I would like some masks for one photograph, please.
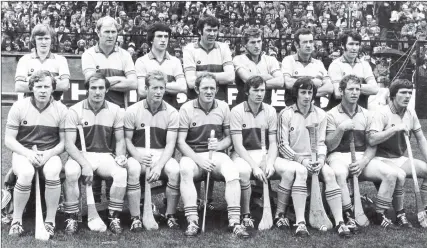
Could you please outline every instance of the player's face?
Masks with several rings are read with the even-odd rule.
[[[299,89],[298,91],[298,95],[297,102],[298,106],[305,107],[306,107],[310,106],[313,96],[313,90],[309,89]]]
[[[199,101],[206,103],[210,103],[214,100],[218,89],[217,88],[215,80],[210,78],[204,78],[200,83],[199,88],[195,90],[199,95]]]
[[[358,100],[360,95],[361,85],[356,83],[354,83],[351,81],[349,81],[346,88],[343,93],[343,101],[346,101],[347,103],[356,104]]]
[[[47,103],[50,99],[51,95],[53,91],[52,84],[52,80],[50,77],[46,77],[44,78],[38,82],[34,83],[33,92],[34,93],[35,101],[39,103]]]
[[[43,36],[35,36],[35,39],[37,51],[44,53],[48,53],[50,51],[51,43],[51,36],[47,34]]]
[[[299,40],[300,38],[299,45],[299,51],[301,54],[305,54],[308,55],[312,53],[314,48],[313,34],[307,34],[305,35],[299,35]]]
[[[344,51],[345,56],[350,59],[355,59],[357,56],[360,49],[360,42],[355,40],[354,41],[352,37],[348,37],[346,45]]]
[[[107,23],[102,26],[99,33],[99,43],[108,46],[114,46],[116,41],[117,35],[117,30],[114,24],[115,23]]]
[[[248,95],[248,101],[254,103],[258,103],[256,104],[262,103],[263,100],[265,95],[265,84],[261,84],[258,88],[251,87],[249,90]]]
[[[203,28],[203,30],[201,36],[201,42],[204,44],[208,44],[206,45],[212,44],[214,43],[218,35],[218,27],[211,27],[210,25],[206,24],[205,25]]]
[[[152,45],[154,49],[163,51],[166,50],[166,49],[168,45],[169,36],[167,32],[161,31],[156,31],[154,34]]]
[[[400,107],[406,108],[408,105],[412,95],[412,89],[404,88],[400,89],[399,89],[394,99],[394,104]]]
[[[262,41],[261,37],[250,37],[246,45],[246,48],[248,52],[252,55],[258,55],[261,53],[262,49]]]
[[[88,91],[88,98],[90,102],[96,103],[100,103],[104,101],[107,90],[105,85],[105,81],[101,79],[100,79],[90,83]]]
[[[160,102],[162,101],[166,88],[165,82],[156,79],[152,79],[154,80],[151,80],[150,85],[149,87],[146,87],[147,91],[147,101],[151,103]]]

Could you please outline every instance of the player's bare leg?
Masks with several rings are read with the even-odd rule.
[[[78,181],[81,175],[81,167],[76,161],[69,159],[65,164],[64,169],[65,167],[65,175],[66,177],[64,185],[64,211],[66,214],[66,218],[65,222],[66,222],[65,232],[69,234],[77,233],[78,229],[78,223],[77,221],[78,217],[77,215],[79,211],[79,197],[80,193],[78,183]]]
[[[127,175],[128,173],[127,188],[127,196],[129,204],[129,210],[131,217],[131,221],[132,221],[130,229],[131,231],[138,232],[143,230],[141,218],[140,208],[141,194],[140,180],[142,168],[143,166],[137,161],[133,158],[131,156],[128,160]],[[145,172],[145,167],[144,170]]]
[[[325,164],[320,171],[320,175],[323,180],[325,184],[325,192],[326,200],[332,212],[337,230],[340,236],[347,236],[350,234],[350,230],[348,228],[345,224],[343,219],[342,208],[341,190],[336,180],[334,172],[331,167],[327,164]]]
[[[168,179],[168,181],[165,194],[166,194],[167,203],[166,210],[166,215],[168,227],[172,229],[179,229],[180,227],[178,223],[175,215],[177,206],[180,196],[179,188],[180,182],[180,168],[178,163],[175,159],[171,158],[165,165],[164,170],[163,168],[162,174],[165,174]]]
[[[280,229],[290,229],[290,224],[289,219],[285,217],[291,194],[292,185],[294,184],[296,169],[291,165],[295,165],[292,163],[288,163],[288,161],[278,157],[275,162],[274,167],[276,172],[280,177],[280,182],[278,186],[277,195],[277,208],[274,221],[275,225]]]
[[[23,156],[13,153],[12,156],[12,166],[13,172],[17,177],[17,181],[14,188],[13,195],[13,201],[14,207],[12,224],[8,235],[18,236],[22,235],[24,231],[22,227],[22,218],[23,212],[28,201],[30,196],[31,190],[31,185],[35,172],[34,166]]]
[[[291,193],[295,210],[296,222],[295,226],[297,226],[296,233],[297,236],[308,236],[309,234],[306,225],[305,217],[304,217],[306,205],[307,191],[306,180],[307,182],[308,173],[307,169],[302,165],[296,162],[290,161],[295,169],[295,180],[292,187],[292,193]]]
[[[233,161],[239,171],[240,184],[241,192],[241,196],[240,200],[242,219],[242,225],[249,229],[254,229],[254,221],[251,216],[250,209],[250,200],[252,191],[251,186],[250,177],[251,179],[252,170],[250,166],[246,161],[239,157],[236,157]]]
[[[59,156],[53,156],[47,161],[43,167],[43,172],[45,179],[45,199],[47,212],[45,220],[45,228],[49,233],[51,237],[54,236],[55,227],[56,219],[55,219],[60,197],[61,191],[61,184],[59,176],[62,168],[62,164],[61,160]]]

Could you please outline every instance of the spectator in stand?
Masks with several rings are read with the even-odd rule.
[[[415,39],[416,35],[415,36],[417,28],[415,25],[415,21],[412,19],[407,19],[406,24],[402,27],[401,34],[401,38],[405,38],[408,40]]]
[[[83,54],[86,50],[86,41],[82,39],[83,40],[79,40],[77,43],[77,49],[75,50],[75,54],[78,55],[79,55]]]
[[[399,19],[398,18],[399,22],[404,22],[406,20],[413,19],[413,14],[412,16],[411,10],[407,4],[403,4],[401,8],[401,13],[400,11],[398,15]]]

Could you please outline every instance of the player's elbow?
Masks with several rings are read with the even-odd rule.
[[[184,81],[180,82],[178,84],[178,89],[179,93],[187,93],[187,83]]]

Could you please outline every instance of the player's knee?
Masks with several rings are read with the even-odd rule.
[[[390,170],[386,172],[383,176],[383,182],[386,182],[387,184],[394,185],[396,183],[398,176],[398,172],[394,170]]]
[[[252,170],[250,166],[239,166],[239,176],[240,180],[242,183],[246,183],[250,181],[250,177],[251,177]]]
[[[126,187],[127,183],[127,172],[126,168],[121,167],[117,166],[118,167],[115,167],[114,171],[112,174],[113,180],[113,184],[114,184],[119,187]]]
[[[62,163],[58,156],[57,159],[50,160],[44,165],[43,170],[44,175],[47,180],[58,180],[62,167]]]
[[[326,170],[324,170],[322,174],[324,182],[328,184],[328,183],[332,183],[336,182],[335,174],[334,173],[332,169],[326,169]],[[324,168],[325,169],[325,166]]]
[[[221,172],[226,182],[229,182],[235,180],[239,180],[239,171],[236,166],[235,166],[231,164],[230,165],[226,164],[221,167]],[[232,163],[231,160],[230,162]]]
[[[81,172],[81,168],[79,164],[73,160],[70,160],[66,162],[65,167],[65,172],[66,180],[69,181],[76,181],[80,178]]]
[[[334,171],[336,179],[338,183],[346,183],[348,175],[348,172],[344,171],[346,170],[341,170],[339,169]]]
[[[402,185],[403,185],[406,179],[407,174],[406,173],[406,172],[401,169],[400,168],[397,172],[397,182]]]
[[[141,165],[134,159],[129,157],[127,165],[127,170],[128,180],[139,180],[139,179],[141,172]]]
[[[181,179],[193,178],[194,163],[191,159],[187,157],[182,157],[179,166],[180,175]]]
[[[28,167],[23,170],[19,171],[15,174],[17,174],[17,177],[21,184],[23,184],[27,185],[31,183],[33,179],[35,172],[35,171],[34,167]]]
[[[175,181],[179,180],[180,174],[180,167],[178,163],[175,159],[171,158],[166,164],[164,168],[166,174],[169,180],[171,180]]]
[[[308,173],[307,169],[303,166],[298,166],[295,170],[295,179],[303,180],[306,181],[308,176]]]

